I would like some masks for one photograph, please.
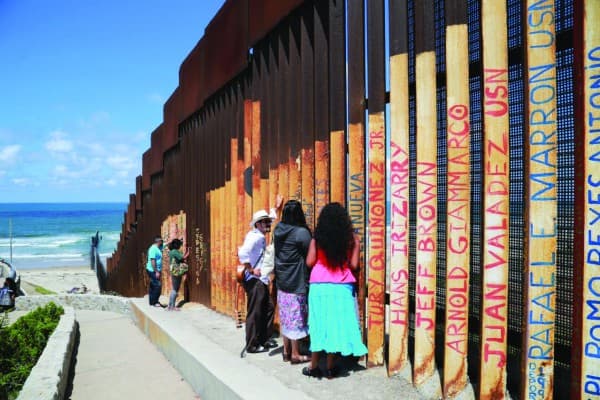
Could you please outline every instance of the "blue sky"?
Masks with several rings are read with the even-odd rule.
[[[202,36],[205,27],[225,1],[221,0],[99,0],[0,0],[0,202],[73,202],[104,201],[127,202],[130,193],[135,193],[135,177],[141,174],[141,156],[150,147],[150,134],[162,121],[162,106],[178,84],[178,72],[180,64]]]

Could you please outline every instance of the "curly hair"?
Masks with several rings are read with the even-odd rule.
[[[303,211],[302,206],[300,202],[296,200],[289,200],[284,206],[282,211],[282,215],[281,222],[289,225],[298,226],[304,227],[308,229],[305,215]]]
[[[354,244],[353,227],[350,217],[346,209],[338,202],[327,204],[321,211],[317,221],[314,237],[319,248],[323,250],[327,259],[329,266],[337,268],[341,268],[347,261]]]
[[[182,245],[183,244],[181,240],[179,239],[173,239],[169,244],[168,246],[169,250],[174,250],[174,249],[178,250]]]

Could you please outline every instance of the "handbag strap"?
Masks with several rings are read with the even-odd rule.
[[[254,269],[258,264],[262,258],[265,252],[265,249],[264,246],[259,257],[254,265],[253,267],[252,265],[252,269]]]

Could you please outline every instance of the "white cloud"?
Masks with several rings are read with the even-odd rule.
[[[13,180],[12,178],[12,183],[16,185],[23,186],[25,186],[29,184],[29,179],[25,178],[14,178]]]
[[[118,171],[127,171],[131,170],[136,167],[136,163],[131,159],[133,158],[129,156],[118,155],[107,157],[106,161],[107,165],[114,169]]]
[[[68,175],[69,170],[68,169],[65,165],[56,165],[54,169],[54,174],[57,176],[64,176]]]
[[[50,134],[51,138],[50,140],[46,142],[45,146],[48,151],[55,153],[66,153],[70,152],[73,148],[72,142],[66,139],[67,134],[61,131],[55,131]]]
[[[99,156],[101,156],[105,154],[105,147],[100,143],[82,143],[82,147],[90,150],[91,154]]]
[[[0,149],[0,162],[7,163],[12,163],[17,160],[16,159],[20,151],[21,147],[20,145],[10,145]]]

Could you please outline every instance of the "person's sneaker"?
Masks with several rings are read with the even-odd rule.
[[[249,353],[259,353],[267,351],[264,346],[259,345],[258,346],[254,346],[250,347],[247,351]]]

